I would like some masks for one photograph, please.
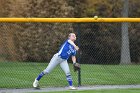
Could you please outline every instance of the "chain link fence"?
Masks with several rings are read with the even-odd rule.
[[[140,23],[129,23],[129,29],[128,27],[129,37],[129,44],[130,52],[131,64],[129,63],[126,65],[119,65],[121,61],[121,54],[122,36],[123,38],[121,29],[122,23],[0,23],[0,88],[23,88],[32,87],[32,84],[35,78],[42,70],[46,68],[52,56],[58,51],[61,44],[66,40],[69,33],[72,32],[76,33],[77,37],[76,44],[80,47],[80,51],[78,51],[77,56],[77,60],[81,65],[81,71],[74,73],[72,63],[69,59],[69,63],[74,83],[75,86],[82,85],[101,85],[112,84],[116,85],[129,84],[140,84],[140,71],[139,73],[140,67],[139,65],[140,61]],[[40,87],[48,87],[66,86],[68,85],[64,73],[59,66],[50,73],[50,74],[44,77],[40,82]]]

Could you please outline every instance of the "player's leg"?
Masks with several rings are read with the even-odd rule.
[[[68,67],[68,62],[66,61],[64,61],[60,63],[60,65],[63,71],[65,72],[67,81],[68,81],[70,89],[75,89],[77,88],[73,87],[73,83],[72,78],[70,72],[69,65]]]
[[[59,64],[57,55],[55,55],[51,60],[46,69],[43,70],[36,79],[39,81],[42,77],[43,76],[46,74],[48,74]]]
[[[56,53],[53,57],[45,70],[41,72],[35,80],[33,84],[33,87],[38,87],[38,83],[39,81],[44,75],[49,73],[60,63],[58,59],[59,58],[57,54]]]

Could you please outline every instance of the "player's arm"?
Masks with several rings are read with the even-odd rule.
[[[69,43],[74,46],[74,47],[78,52],[79,48],[79,47],[74,44],[76,43],[72,42],[74,41],[68,40]]]
[[[72,56],[72,61],[74,65],[76,62],[76,56]]]

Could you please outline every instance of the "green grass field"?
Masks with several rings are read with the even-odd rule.
[[[110,89],[96,90],[91,90],[77,91],[64,91],[50,92],[51,93],[140,93],[140,89],[138,88],[139,89],[136,88],[134,89]],[[41,93],[47,93],[45,92],[38,92]],[[36,93],[38,93],[37,91]],[[34,91],[34,93],[35,93],[35,92]]]
[[[82,85],[103,85],[112,84],[114,85],[119,84],[123,85],[130,84],[140,84],[140,65],[90,65],[83,65],[82,63],[81,68],[81,75]],[[46,68],[47,64],[48,63],[29,63],[11,62],[0,62],[0,88],[28,88],[32,87],[32,83],[37,75],[44,69]],[[41,87],[49,87],[66,86],[68,85],[66,80],[64,72],[61,70],[59,66],[51,72],[48,76],[45,76],[41,79],[40,84]],[[74,83],[75,86],[77,86],[77,75],[78,77],[77,73],[73,72],[73,68],[71,63],[70,66],[70,67]]]

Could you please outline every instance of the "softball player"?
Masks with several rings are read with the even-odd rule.
[[[46,69],[43,70],[38,76],[33,83],[33,87],[36,88],[38,87],[39,81],[44,75],[48,75],[59,63],[60,65],[60,66],[65,73],[66,74],[66,78],[69,84],[69,88],[72,89],[76,89],[73,85],[72,78],[70,72],[70,71],[67,60],[68,60],[69,57],[72,57],[73,64],[77,63],[76,62],[76,59],[75,54],[76,56],[76,51],[80,50],[79,49],[79,47],[75,45],[74,41],[76,40],[76,35],[74,33],[70,33],[68,37],[68,38],[61,47],[59,51],[57,51],[59,52],[55,54],[52,58]]]

